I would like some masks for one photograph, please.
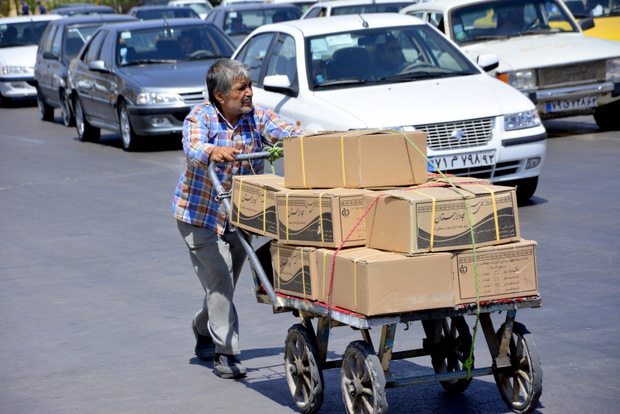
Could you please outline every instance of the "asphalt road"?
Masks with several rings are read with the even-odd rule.
[[[80,143],[73,128],[64,128],[58,116],[54,123],[39,121],[36,105],[21,104],[0,110],[0,413],[235,413],[250,414],[295,412],[283,372],[283,345],[288,327],[299,321],[289,313],[273,315],[269,306],[256,303],[247,267],[237,291],[236,302],[241,320],[241,357],[249,371],[247,378],[238,381],[222,380],[212,373],[212,363],[202,363],[193,356],[194,339],[190,327],[191,318],[200,305],[203,296],[171,213],[172,194],[184,161],[177,142],[167,141],[148,151],[129,153],[122,151],[119,136],[104,132],[101,143]],[[620,404],[620,315],[620,283],[617,270],[620,265],[620,132],[600,132],[589,116],[548,122],[548,155],[538,191],[530,204],[519,209],[523,237],[538,241],[538,270],[543,307],[518,311],[517,318],[533,332],[544,370],[543,391],[538,414],[616,413]],[[438,383],[386,390],[391,413],[508,413],[492,377],[478,377],[461,397],[449,397]],[[322,413],[343,413],[338,370],[325,370],[325,398]],[[330,358],[341,354],[349,342],[362,338],[359,333],[343,326],[334,330],[330,339]],[[397,329],[395,350],[420,347],[422,334],[420,325]],[[394,362],[395,370],[416,374],[429,372],[430,358]],[[481,367],[489,353],[482,335],[476,340],[476,362]]]

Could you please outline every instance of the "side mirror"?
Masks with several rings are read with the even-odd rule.
[[[293,88],[290,80],[287,75],[271,75],[264,78],[263,87],[265,91],[280,93],[284,94],[288,96],[297,96],[297,92]]]
[[[46,51],[44,52],[43,52],[42,56],[44,59],[53,60],[58,60],[59,56],[58,54],[50,51]]]
[[[105,62],[102,60],[96,60],[88,63],[88,66],[89,70],[106,73],[111,72],[105,66]]]
[[[486,72],[496,69],[499,65],[499,57],[495,54],[482,54],[478,56],[477,61],[478,65]]]
[[[582,30],[584,31],[595,27],[595,24],[593,18],[589,17],[582,19],[579,22],[579,24]]]

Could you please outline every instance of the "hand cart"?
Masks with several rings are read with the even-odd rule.
[[[439,382],[447,392],[455,394],[465,392],[473,377],[493,375],[501,396],[511,410],[517,413],[529,413],[537,408],[542,391],[542,369],[539,355],[531,334],[524,325],[515,321],[517,309],[539,307],[543,304],[539,296],[471,304],[447,309],[433,309],[378,316],[365,316],[317,302],[276,293],[260,259],[246,238],[240,237],[248,254],[255,285],[257,302],[273,305],[274,313],[291,312],[302,319],[288,330],[284,350],[285,375],[293,400],[301,413],[315,413],[320,410],[323,400],[324,381],[322,370],[341,367],[340,375],[343,400],[348,413],[387,413],[388,407],[384,389]],[[473,339],[464,315],[477,315],[492,358],[491,367],[474,368],[470,357]],[[397,323],[407,324],[415,321],[421,321],[426,336],[420,349],[393,352]],[[347,346],[341,360],[327,360],[327,349],[331,329],[345,325],[361,332],[362,340],[353,341]],[[398,378],[390,370],[391,360],[430,356],[435,374]],[[215,172],[215,163],[210,163],[209,174],[228,212],[231,208],[228,194],[222,187]],[[506,312],[505,322],[496,330],[491,319],[491,312]],[[252,154],[237,155],[239,161],[269,157],[269,151]],[[381,328],[380,342],[377,348],[372,343],[370,328]],[[316,331],[311,322],[316,318]],[[241,237],[242,230],[236,228]]]

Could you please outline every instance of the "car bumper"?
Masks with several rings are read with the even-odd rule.
[[[30,97],[34,97],[38,94],[36,88],[31,85],[33,81],[31,78],[2,78],[0,81],[0,92],[3,97],[10,98]]]
[[[142,136],[155,135],[182,134],[183,122],[192,107],[191,105],[177,106],[140,106],[134,105],[127,108],[132,127],[135,133]]]
[[[542,119],[546,119],[579,114],[591,114],[598,107],[620,99],[620,82],[613,82],[609,81],[595,84],[585,85],[552,89],[548,90],[524,91],[522,92],[535,103]]]

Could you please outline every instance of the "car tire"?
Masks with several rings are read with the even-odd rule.
[[[76,96],[74,105],[75,109],[75,120],[76,128],[78,133],[78,137],[81,141],[86,142],[97,142],[100,137],[100,129],[90,125],[86,119],[80,99]]]
[[[139,145],[140,137],[134,131],[132,127],[127,108],[127,105],[124,101],[119,104],[119,119],[121,138],[122,143],[124,151],[133,151],[137,149]]]
[[[519,205],[523,205],[529,202],[529,201],[533,196],[536,190],[538,182],[538,176],[523,179],[515,181],[514,184],[517,189],[517,201]]]
[[[4,96],[0,93],[0,106],[4,107],[8,107],[12,101],[12,99]]]
[[[603,130],[620,130],[620,119],[618,115],[620,112],[620,100],[612,103],[602,106],[596,109],[594,113],[594,118],[598,126]]]
[[[71,109],[69,98],[65,90],[61,90],[60,95],[61,112],[64,125],[68,127],[75,125],[75,118]]]
[[[46,103],[41,93],[37,87],[37,103],[41,121],[54,121],[54,108]]]

